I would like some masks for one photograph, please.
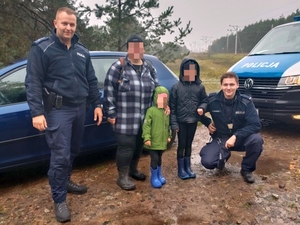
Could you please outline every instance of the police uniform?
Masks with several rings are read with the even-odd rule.
[[[218,168],[221,158],[225,163],[231,155],[230,151],[245,151],[246,153],[242,161],[242,170],[249,172],[256,170],[256,162],[263,150],[263,140],[259,133],[261,126],[260,120],[251,98],[249,96],[240,94],[237,90],[235,97],[231,100],[225,99],[223,92],[222,90],[218,93],[209,94],[208,101],[207,110],[211,115],[213,121],[217,131],[212,136],[212,141],[204,146],[200,151],[201,163],[205,168],[210,169]],[[232,135],[236,136],[235,146],[228,149],[225,148],[225,143]]]
[[[78,42],[79,38],[75,33],[72,39],[70,48],[63,44],[56,35],[55,30],[50,36],[42,38],[34,42],[31,47],[28,59],[26,79],[25,80],[27,99],[31,112],[32,117],[44,115],[47,122],[47,127],[45,132],[47,144],[51,150],[50,168],[48,172],[49,182],[51,189],[54,202],[59,203],[66,200],[67,187],[67,183],[70,178],[72,169],[72,164],[75,157],[79,153],[82,141],[86,111],[87,97],[94,107],[100,106],[99,90],[97,86],[98,82],[91,62],[90,54],[86,47]],[[50,105],[50,110],[46,110],[43,102],[47,102],[49,92],[54,95],[53,101]]]

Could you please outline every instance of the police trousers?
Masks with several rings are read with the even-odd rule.
[[[51,150],[50,167],[48,171],[48,175],[50,187],[51,187],[52,197],[55,203],[59,203],[66,200],[67,190],[67,183],[71,176],[72,170],[72,166],[74,158],[78,155],[82,142],[83,135],[84,131],[84,126],[86,111],[86,105],[85,103],[77,107],[63,106],[59,109],[53,108],[46,116],[47,124],[47,128],[45,133],[46,139],[48,145]]]
[[[224,156],[227,162],[231,155],[230,151],[241,151],[241,152],[245,151],[245,155],[242,160],[241,167],[244,171],[253,172],[256,168],[256,163],[263,150],[263,140],[260,134],[252,134],[246,138],[242,139],[237,139],[234,147],[225,150]],[[225,144],[229,137],[224,137],[222,138],[214,138],[211,142],[206,144],[200,151],[201,163],[205,168],[209,169],[213,169],[217,167],[221,147],[225,149]]]

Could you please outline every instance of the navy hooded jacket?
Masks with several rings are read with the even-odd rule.
[[[192,59],[186,59],[182,61],[180,68],[179,82],[173,85],[170,96],[170,103],[169,103],[171,111],[171,127],[173,131],[179,129],[178,123],[197,123],[199,120],[207,126],[210,122],[210,119],[202,120],[207,117],[200,117],[197,112],[198,108],[206,109],[206,101],[207,96],[204,85],[200,79],[200,67],[196,60]],[[195,81],[184,81],[184,68],[185,64],[194,64],[197,72],[195,79]]]

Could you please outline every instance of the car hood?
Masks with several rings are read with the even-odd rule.
[[[234,72],[240,77],[249,77],[256,78],[254,77],[267,78],[271,77],[274,78],[279,78],[285,76],[295,75],[299,74],[300,68],[300,53],[290,54],[266,55],[250,55],[245,57],[239,61],[228,70]]]

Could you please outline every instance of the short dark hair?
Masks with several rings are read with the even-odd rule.
[[[239,83],[239,79],[237,75],[233,72],[227,72],[223,74],[220,79],[220,83],[222,84],[223,80],[226,78],[234,78],[235,79],[237,83]]]

